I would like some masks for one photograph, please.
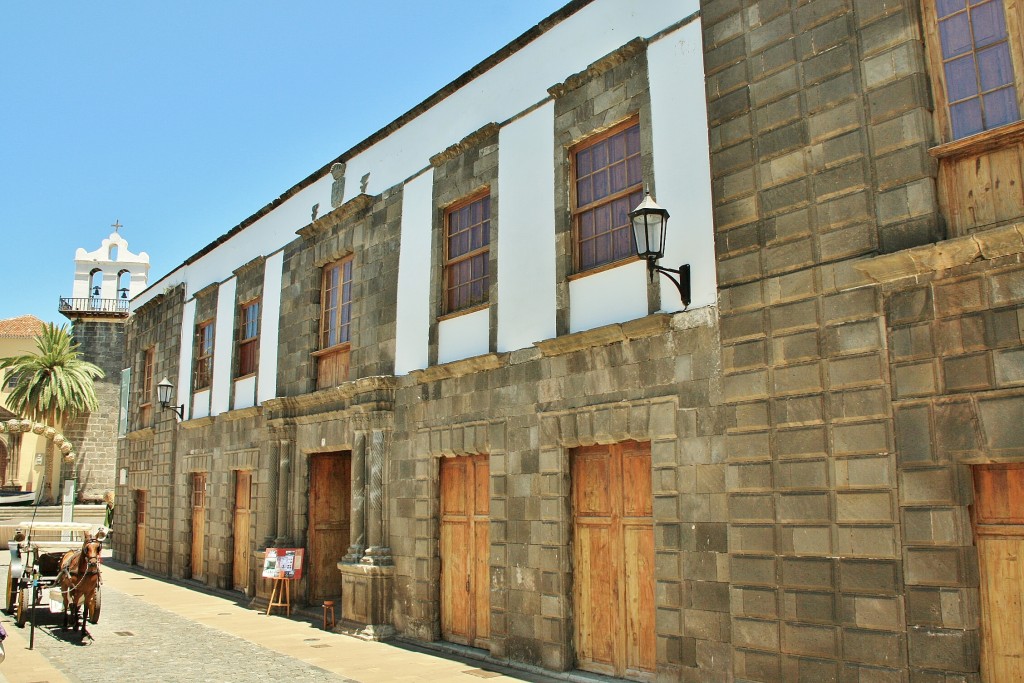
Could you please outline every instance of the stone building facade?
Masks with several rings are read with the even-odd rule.
[[[986,129],[965,132],[956,72],[946,70],[950,20],[1009,27],[996,42],[1017,60],[1022,42],[1014,3],[984,0],[977,16],[915,0],[704,0],[698,3],[578,1],[566,7],[198,253],[133,301],[126,355],[132,374],[131,428],[123,444],[115,555],[158,572],[267,597],[259,572],[265,547],[300,547],[307,552],[307,571],[294,592],[301,603],[338,599],[346,628],[364,637],[449,642],[480,648],[499,660],[561,671],[577,668],[629,679],[705,681],[1014,681],[1020,614],[1021,580],[1005,577],[1024,538],[1024,515],[1011,492],[1024,483],[1024,316],[1022,124],[987,99]],[[645,185],[672,213],[663,265],[690,264],[694,294],[689,306],[633,256],[614,256],[616,234],[592,243],[590,196],[605,148],[617,187],[608,206],[634,206]],[[181,418],[156,402],[155,384],[171,377]]]

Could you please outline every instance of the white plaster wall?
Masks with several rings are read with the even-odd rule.
[[[359,193],[359,177],[370,172],[367,192],[374,195],[428,168],[429,157],[490,122],[503,122],[548,98],[547,89],[637,36],[649,37],[698,10],[698,0],[596,0],[388,136],[347,161],[345,201]],[[685,260],[694,268],[694,306],[714,303],[714,262],[710,226],[710,193],[699,24],[693,23],[649,45],[657,198],[673,215],[665,265],[675,267]],[[511,141],[523,142],[550,117],[551,104],[502,129],[498,277],[516,277],[509,262],[521,263],[527,257],[508,243],[520,228],[533,238],[545,231],[549,222],[539,207],[552,200],[553,149],[541,165],[541,141],[531,139],[518,150]],[[132,300],[133,311],[170,286],[185,282],[187,298],[256,257],[276,252],[293,239],[295,230],[310,223],[310,207],[319,203],[321,215],[330,211],[331,174],[326,174],[195,262],[177,269]],[[396,373],[400,374],[426,366],[427,331],[429,327],[429,251],[432,173],[426,172],[407,183],[403,200],[402,245],[399,273]],[[647,315],[643,264],[631,264],[572,282],[570,326],[575,331]],[[512,284],[499,279],[499,336],[502,349],[516,348],[553,335],[550,293],[543,292],[542,272],[536,294],[540,310],[525,318],[529,297],[507,298]],[[486,339],[474,317],[446,326],[443,360],[486,352]],[[218,346],[213,389],[213,412],[226,409],[231,362],[230,326],[224,334],[220,325],[234,316],[218,316]],[[667,309],[677,308],[678,295],[668,282],[662,299]],[[474,327],[471,341],[456,341],[452,333],[463,326]],[[545,174],[547,184],[539,195],[530,189],[542,185],[528,169]],[[532,243],[533,249],[553,249],[553,239]],[[509,197],[530,197],[529,206],[514,206]],[[693,231],[693,239],[673,239],[683,227]],[[276,318],[279,312],[266,302],[264,315]]]
[[[662,266],[674,269],[687,262],[691,267],[692,308],[716,304],[717,297],[709,153],[700,21],[694,21],[650,44],[648,48],[648,64],[650,83],[656,200],[670,212],[665,257],[659,262]],[[673,311],[682,309],[678,291],[668,279],[660,275],[662,310]]]
[[[497,351],[502,352],[528,347],[535,342],[556,336],[556,286],[554,219],[554,124],[554,104],[550,102],[525,117],[501,129],[499,137],[498,210],[497,318],[498,322]]]
[[[646,262],[636,261],[577,279],[569,282],[570,298],[570,332],[576,332],[647,316]]]
[[[191,387],[192,367],[195,327],[195,318],[196,302],[194,298],[184,302],[183,308],[179,352],[179,368],[176,389],[175,405],[185,404],[183,419],[189,419],[192,414]]]
[[[548,97],[547,89],[637,36],[648,37],[698,10],[698,0],[597,0],[388,136],[347,161],[345,201],[359,193],[359,178],[370,172],[368,193],[376,194],[416,174],[428,165],[430,157],[490,122],[503,122]],[[256,257],[277,251],[294,238],[294,231],[310,222],[310,208],[319,202],[322,215],[330,210],[330,192],[333,178],[327,174],[194,263],[175,270],[132,301],[132,311],[168,287],[183,282],[187,283],[186,297],[227,276],[233,270]],[[703,107],[703,91],[698,98]]]
[[[266,258],[265,265],[261,310],[259,350],[258,378],[256,402],[260,403],[276,396],[276,389],[278,354],[281,288],[283,263],[283,251],[279,251]]]
[[[239,267],[256,258],[279,250],[296,238],[295,231],[309,224],[313,205],[319,203],[321,216],[330,210],[330,194],[333,177],[328,173],[290,198],[281,205],[191,264],[180,267],[154,283],[150,288],[131,301],[132,312],[167,288],[185,282],[187,298],[211,284],[223,280]],[[197,245],[197,251],[205,245]]]
[[[192,412],[191,417],[196,419],[206,417],[210,415],[211,399],[211,390],[202,390],[194,394],[192,405]]]
[[[213,370],[210,406],[210,415],[216,415],[229,410],[230,385],[233,363],[233,343],[236,278],[232,277],[219,286],[215,326]]]
[[[438,363],[446,363],[485,354],[489,352],[489,309],[484,309],[479,311],[458,316],[440,322],[438,326]]]
[[[401,236],[397,290],[395,373],[400,375],[428,366],[428,338],[430,319],[429,311],[431,231],[433,172],[429,171],[408,182],[403,189]]]
[[[698,0],[597,0],[547,32],[533,42],[379,142],[347,162],[345,200],[355,197],[359,190],[359,178],[370,172],[368,194],[375,194],[416,173],[426,165],[430,157],[490,122],[502,122],[548,97],[547,88],[562,81],[635,37],[648,37],[700,9]]]
[[[250,407],[255,405],[256,376],[249,376],[234,382],[234,392],[233,409],[240,409]]]

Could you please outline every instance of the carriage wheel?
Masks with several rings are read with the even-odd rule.
[[[88,605],[88,621],[92,624],[97,624],[100,616],[101,600],[101,596],[100,587],[97,585],[92,599]]]
[[[28,615],[28,611],[31,607],[30,601],[31,591],[31,587],[25,586],[20,589],[18,596],[16,615],[16,626],[23,627]]]

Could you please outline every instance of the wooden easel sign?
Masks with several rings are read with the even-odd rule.
[[[302,576],[304,548],[267,548],[264,561],[262,576],[265,578],[299,580]]]
[[[290,616],[290,582],[301,579],[304,553],[304,548],[266,548],[262,577],[273,579],[274,583],[268,604],[267,612],[268,616],[274,607],[282,607],[286,608],[286,614]]]

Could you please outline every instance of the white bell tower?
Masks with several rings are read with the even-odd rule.
[[[149,256],[145,251],[135,255],[129,250],[127,240],[117,232],[122,225],[117,221],[112,225],[115,229],[95,251],[88,252],[83,248],[77,248],[75,256],[75,276],[69,309],[78,312],[94,311],[98,313],[127,313],[129,300],[146,288],[148,282]],[[66,309],[62,301],[62,312]]]

